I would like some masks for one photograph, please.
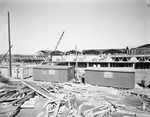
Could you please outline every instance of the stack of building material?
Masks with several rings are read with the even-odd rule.
[[[26,117],[28,114],[28,117],[50,117],[48,116],[57,117],[106,117],[110,116],[113,117],[121,115],[121,117],[126,116],[136,117],[135,114],[139,117],[149,117],[150,111],[149,97],[143,97],[127,93],[126,94],[124,90],[111,87],[104,87],[96,85],[84,84],[79,84],[71,82],[60,83],[35,81],[23,80],[22,83],[14,85],[2,87],[0,89],[0,116],[5,117]]]
[[[21,108],[34,108],[35,102],[36,101],[36,97],[32,98],[31,98],[23,104],[22,103]]]
[[[139,106],[143,106],[140,103],[141,102],[145,100],[139,99],[131,100],[127,97],[122,94],[120,90],[113,88],[95,86],[71,83],[52,83],[46,84],[48,83],[34,82],[29,82],[25,81],[27,82],[22,82],[37,92],[45,98],[40,97],[36,99],[35,106],[33,112],[36,117],[48,116],[48,115],[60,117],[62,116],[69,117],[74,117],[72,116],[80,117],[84,116],[87,117],[92,116],[90,117],[101,116],[106,117],[111,115],[112,116],[116,114],[117,114],[128,115],[125,113],[121,113],[121,109],[125,109],[123,110],[128,111],[131,114],[127,114],[131,116],[134,116],[134,114],[141,115],[142,111],[138,111],[138,107],[136,111],[136,108],[132,113],[132,110],[128,110],[128,108],[132,108],[137,105],[134,104],[140,104]],[[143,117],[148,115],[149,111],[145,112]],[[50,87],[50,88],[47,87],[51,86]],[[46,94],[49,93],[48,95]]]
[[[3,117],[13,117],[17,114],[20,109],[20,106],[27,100],[34,96],[34,91],[21,84],[17,85],[18,84],[13,84],[9,85],[4,85],[0,88],[2,89],[4,89],[0,91],[0,116]]]

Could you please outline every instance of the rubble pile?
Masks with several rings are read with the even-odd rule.
[[[3,117],[12,117],[19,111],[20,107],[25,101],[30,99],[30,98],[34,96],[34,91],[31,89],[19,83],[20,84],[16,83],[18,84],[14,83],[16,84],[8,85],[6,84],[1,87],[0,90],[0,116]]]
[[[142,98],[141,96],[130,94],[132,93],[127,93],[123,90],[116,89],[111,87],[107,87],[97,86],[86,84],[79,84],[71,82],[63,83],[42,82],[36,81],[23,81],[15,85],[5,85],[0,88],[0,117],[26,117],[27,115],[33,117],[123,117],[127,116],[134,117],[149,117],[150,109],[149,98]]]

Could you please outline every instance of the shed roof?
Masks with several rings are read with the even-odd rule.
[[[32,68],[35,69],[55,69],[59,70],[60,69],[64,69],[62,70],[73,68],[73,66],[56,66],[46,65],[42,65],[40,66],[36,66]]]
[[[99,71],[112,72],[134,72],[136,71],[132,68],[128,68],[124,67],[125,68],[119,67],[115,68],[109,67],[111,68],[107,67],[87,67],[89,68],[85,68],[85,70],[92,71]]]

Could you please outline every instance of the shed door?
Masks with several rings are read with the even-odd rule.
[[[18,73],[18,77],[21,78],[23,77],[22,72],[22,70],[19,70]]]
[[[17,70],[13,69],[15,70],[12,70],[12,77],[17,77]]]

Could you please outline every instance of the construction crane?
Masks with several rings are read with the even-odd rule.
[[[65,32],[64,30],[63,32],[57,43],[56,47],[55,47],[54,51],[56,51],[61,40]]]
[[[60,37],[54,50],[54,53],[56,51],[63,36],[65,32],[64,30],[62,34]],[[47,59],[46,57],[45,62],[50,61],[52,61],[52,57],[51,52],[49,56],[50,58]],[[44,64],[44,63],[43,62],[43,64]]]

